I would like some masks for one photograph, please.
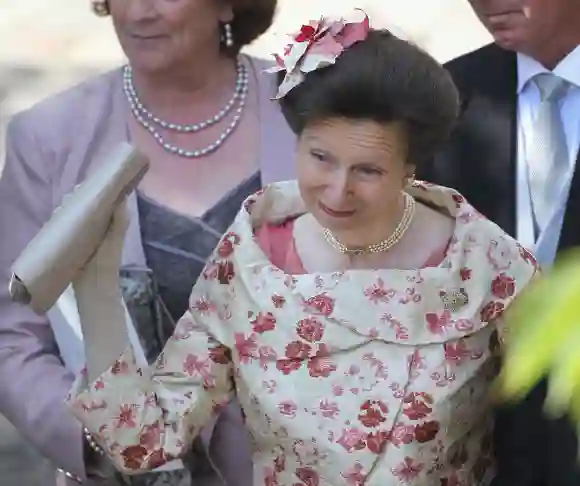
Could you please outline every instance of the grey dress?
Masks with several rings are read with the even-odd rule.
[[[256,173],[229,192],[200,218],[192,218],[182,215],[162,206],[143,195],[138,196],[138,205],[142,239],[148,268],[125,267],[121,271],[121,283],[127,306],[135,324],[148,360],[154,361],[171,335],[178,319],[186,312],[191,291],[207,259],[231,223],[246,197],[259,190],[261,186],[260,175]],[[188,471],[153,473],[127,478],[120,478],[121,482],[135,486],[175,486],[215,484],[216,477],[200,444],[196,440],[190,452],[183,460]]]

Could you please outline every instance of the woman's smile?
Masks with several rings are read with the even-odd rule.
[[[320,201],[318,204],[321,210],[332,217],[339,218],[346,218],[351,217],[355,215],[356,211],[355,209],[347,210],[337,210],[329,207]]]

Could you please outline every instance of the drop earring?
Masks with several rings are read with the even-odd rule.
[[[91,0],[91,8],[94,14],[95,14],[100,17],[104,17],[109,15],[110,13],[109,5],[107,0]]]
[[[223,24],[224,29],[224,33],[222,37],[222,39],[224,43],[227,48],[232,48],[234,44],[233,35],[231,24],[230,22],[227,22]]]

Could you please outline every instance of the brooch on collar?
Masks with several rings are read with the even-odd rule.
[[[443,303],[445,310],[457,311],[460,308],[466,305],[469,301],[468,296],[464,288],[456,288],[446,291],[440,291],[439,295]]]

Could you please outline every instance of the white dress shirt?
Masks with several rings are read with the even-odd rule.
[[[567,183],[559,198],[557,209],[547,226],[542,230],[537,239],[534,230],[534,219],[528,181],[527,155],[533,133],[533,126],[540,102],[540,93],[535,84],[530,82],[538,73],[550,72],[538,62],[531,58],[519,53],[517,57],[518,81],[518,109],[517,192],[517,239],[525,246],[534,250],[541,264],[545,266],[553,263],[558,245],[571,181],[580,145],[580,45],[560,62],[552,72],[571,83],[572,87],[562,99],[560,103],[560,109],[569,151],[570,163],[570,170]]]

